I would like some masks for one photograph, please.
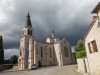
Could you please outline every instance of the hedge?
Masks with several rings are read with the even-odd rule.
[[[0,71],[7,70],[13,68],[13,65],[11,64],[3,64],[1,65],[0,66]]]

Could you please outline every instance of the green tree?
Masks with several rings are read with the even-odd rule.
[[[78,58],[81,58],[86,56],[86,54],[84,42],[83,40],[78,40],[75,50],[77,59]]]
[[[3,44],[3,40],[1,35],[0,37],[0,63],[1,65],[4,61],[4,57]]]
[[[18,56],[14,55],[10,57],[10,63],[13,64],[17,64],[18,62]]]
[[[78,40],[76,47],[77,48],[74,50],[79,51],[85,50],[84,41],[82,40]]]

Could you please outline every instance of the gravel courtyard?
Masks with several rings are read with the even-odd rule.
[[[58,67],[60,66],[47,67],[43,67],[36,70],[28,70],[24,71],[12,70],[13,69],[5,71],[1,72],[0,71],[0,75],[81,75],[75,71],[75,69],[76,65],[66,65],[68,66],[64,66]]]

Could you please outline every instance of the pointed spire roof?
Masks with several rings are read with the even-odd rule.
[[[32,27],[31,20],[30,21],[30,16],[29,11],[26,17],[27,18],[26,22],[25,27]]]
[[[2,39],[2,36],[0,34],[0,39]]]
[[[29,11],[27,17],[30,17]]]

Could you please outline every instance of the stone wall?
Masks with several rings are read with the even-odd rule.
[[[83,73],[89,73],[89,67],[87,58],[79,58],[81,59],[77,59],[78,68],[78,72]]]

